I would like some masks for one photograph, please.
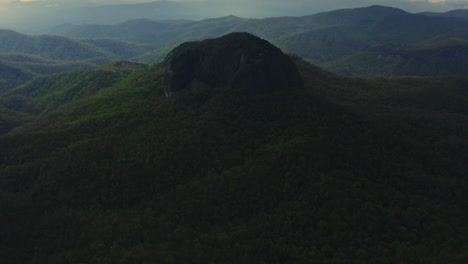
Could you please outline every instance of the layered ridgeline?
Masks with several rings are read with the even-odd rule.
[[[445,15],[432,16],[423,14],[411,14],[399,9],[380,6],[369,6],[371,7],[339,10],[301,17],[281,17],[261,19],[247,19],[231,16],[179,24],[138,20],[115,25],[104,25],[62,26],[53,31],[54,33],[76,38],[89,39],[107,37],[151,45],[156,50],[131,60],[149,64],[160,62],[174,47],[185,41],[216,37],[232,32],[241,31],[249,32],[267,39],[284,50],[295,53],[307,60],[330,70],[343,74],[367,76],[414,75],[450,75],[467,74],[458,67],[452,67],[451,64],[462,64],[467,65],[466,46],[458,46],[464,51],[458,56],[444,56],[445,49],[453,49],[452,44],[454,40],[468,41],[468,20],[461,18],[463,10],[450,12]],[[398,59],[397,61],[386,59],[390,55]],[[419,63],[429,63],[429,67],[422,67]],[[391,54],[381,54],[388,50],[392,50]],[[425,56],[424,60],[419,57]]]
[[[419,14],[430,16],[434,16],[451,17],[456,17],[466,19],[468,19],[468,10],[466,9],[456,9],[458,10],[454,10],[441,13],[433,12],[424,12]]]
[[[112,61],[126,59],[148,52],[152,49],[147,46],[118,40],[102,39],[84,41],[80,41],[58,36],[30,36],[22,34],[9,30],[0,30],[0,91],[14,87],[31,79],[35,76],[76,70],[81,69],[92,69]]]
[[[464,263],[467,257],[466,202],[468,145],[467,78],[397,78],[368,80],[335,76],[296,57],[285,57],[263,40],[246,34],[232,34],[221,39],[185,44],[171,54],[173,68],[119,62],[95,70],[66,73],[41,78],[8,92],[0,100],[1,117],[10,122],[10,131],[3,130],[0,139],[0,257],[4,263],[269,263]],[[186,69],[183,76],[203,76],[211,63],[217,62],[217,72],[231,72],[235,63],[240,71],[242,56],[288,65],[290,73],[299,71],[303,86],[292,85],[251,93],[248,86],[225,85],[229,77],[199,89],[184,89],[169,97],[165,95],[165,76],[169,70]],[[226,61],[216,60],[218,51],[228,55]],[[242,52],[238,52],[237,43],[242,43]]]

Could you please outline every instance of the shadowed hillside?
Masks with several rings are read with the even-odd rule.
[[[215,86],[210,89],[189,90],[171,97],[164,96],[164,77],[166,70],[158,65],[147,67],[122,61],[93,71],[80,71],[39,78],[0,97],[0,122],[8,122],[11,129],[0,136],[0,238],[0,255],[3,263],[123,263],[446,263],[464,263],[467,257],[466,203],[468,144],[467,77],[428,78],[415,77],[368,79],[341,77],[320,69],[297,57],[292,58],[304,82],[304,89],[283,89],[251,94]],[[213,49],[242,42],[242,35],[236,34],[209,42]],[[248,51],[256,54],[255,45]],[[221,70],[232,66],[221,64]]]

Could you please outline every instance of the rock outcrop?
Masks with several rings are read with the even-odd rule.
[[[185,43],[174,49],[163,61],[162,66],[166,68],[165,89],[166,96],[174,95],[181,91],[213,87],[225,87],[242,90],[247,93],[254,94],[272,91],[290,89],[303,89],[304,83],[296,67],[289,57],[281,52],[282,51],[266,41],[248,33],[231,33],[220,38],[194,42]]]

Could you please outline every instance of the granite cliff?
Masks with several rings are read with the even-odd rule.
[[[165,80],[165,90],[166,96],[171,96],[181,91],[214,87],[225,87],[242,90],[247,93],[253,94],[286,89],[302,89],[304,85],[302,78],[292,60],[279,49],[266,41],[248,33],[231,33],[220,38],[194,42],[187,42],[174,49],[162,62],[162,66],[166,69]]]

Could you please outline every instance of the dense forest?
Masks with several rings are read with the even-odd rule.
[[[296,56],[289,56],[304,81],[304,88],[265,91],[252,94],[224,85],[184,91],[170,97],[164,95],[166,68],[120,61],[92,70],[82,70],[39,77],[23,85],[4,91],[0,96],[0,254],[3,263],[342,263],[466,263],[468,256],[467,202],[468,148],[468,77],[400,77],[367,79],[339,76],[321,69]],[[208,69],[215,67],[221,72],[233,65],[215,65],[216,60],[196,59]],[[213,49],[201,43],[190,49],[209,57]],[[237,46],[221,42],[215,50],[235,54]]]

